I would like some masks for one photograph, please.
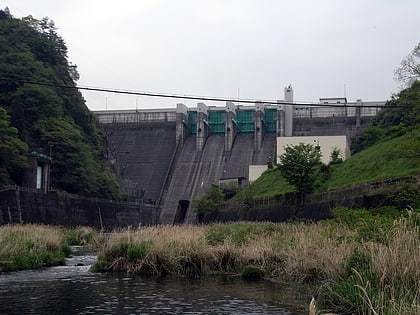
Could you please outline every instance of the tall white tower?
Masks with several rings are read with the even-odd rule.
[[[285,104],[284,108],[285,114],[285,124],[284,128],[285,132],[285,136],[288,137],[292,136],[293,130],[293,117],[294,105]],[[293,103],[293,89],[291,85],[284,87],[284,96],[285,102],[289,103]]]

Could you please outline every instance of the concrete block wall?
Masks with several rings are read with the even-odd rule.
[[[66,227],[85,226],[91,226],[99,229],[110,230],[130,226],[155,225],[158,220],[158,209],[154,206],[87,198],[82,196],[70,195],[65,193],[53,192],[45,193],[33,191],[14,189],[0,192],[0,225],[5,224],[25,223],[58,225]]]

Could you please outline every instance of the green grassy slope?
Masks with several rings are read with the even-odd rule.
[[[420,173],[420,129],[416,129],[407,133],[402,136],[377,144],[358,153],[342,163],[334,166],[330,179],[323,185],[322,189],[332,189],[369,182],[405,176]]]
[[[293,186],[289,185],[286,181],[281,175],[280,171],[275,167],[272,169],[270,169],[264,172],[263,175],[251,184],[251,189],[254,195],[254,198],[271,197],[275,197],[276,195],[283,194],[294,191],[295,190]]]
[[[343,163],[332,166],[331,176],[317,191],[329,190],[376,181],[401,177],[414,174],[420,174],[420,129],[418,128],[403,135],[384,142],[379,143],[360,152],[351,157]],[[275,168],[265,172],[260,178],[251,184],[251,186],[256,198],[267,197],[272,197],[289,192],[294,190],[282,177],[280,172]]]

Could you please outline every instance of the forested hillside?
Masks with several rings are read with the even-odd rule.
[[[396,137],[401,136],[412,130],[420,127],[420,81],[414,81],[411,86],[403,90],[386,103],[385,109],[379,112],[373,119],[369,127],[359,136],[352,140],[352,153],[354,154],[375,144]]]
[[[0,185],[11,184],[21,184],[23,171],[27,165],[28,153],[34,151],[52,156],[52,172],[51,177],[52,187],[72,193],[101,197],[114,198],[118,195],[117,187],[104,158],[105,149],[103,136],[96,126],[93,114],[89,111],[81,94],[75,87],[75,82],[78,78],[77,68],[69,62],[67,56],[67,48],[64,41],[58,34],[54,23],[48,19],[37,20],[29,16],[22,19],[14,19],[6,8],[0,11]]]

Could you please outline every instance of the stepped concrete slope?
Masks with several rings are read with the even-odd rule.
[[[196,151],[196,139],[194,135],[187,138],[182,150],[175,164],[175,168],[169,186],[161,213],[161,220],[162,224],[172,224],[174,220],[175,214],[180,200],[186,200],[191,201],[200,196],[206,193],[212,184],[217,184],[223,173],[224,165],[224,135],[212,135],[207,140],[204,148],[202,152]],[[196,214],[192,211],[191,202],[185,218],[185,223],[194,223]]]
[[[139,123],[125,123],[103,124],[102,126],[107,135],[109,143],[111,159],[114,161],[121,184],[124,190],[132,197],[140,198],[143,197],[144,202],[154,204],[158,202],[176,148],[175,133],[175,122],[141,122]]]

